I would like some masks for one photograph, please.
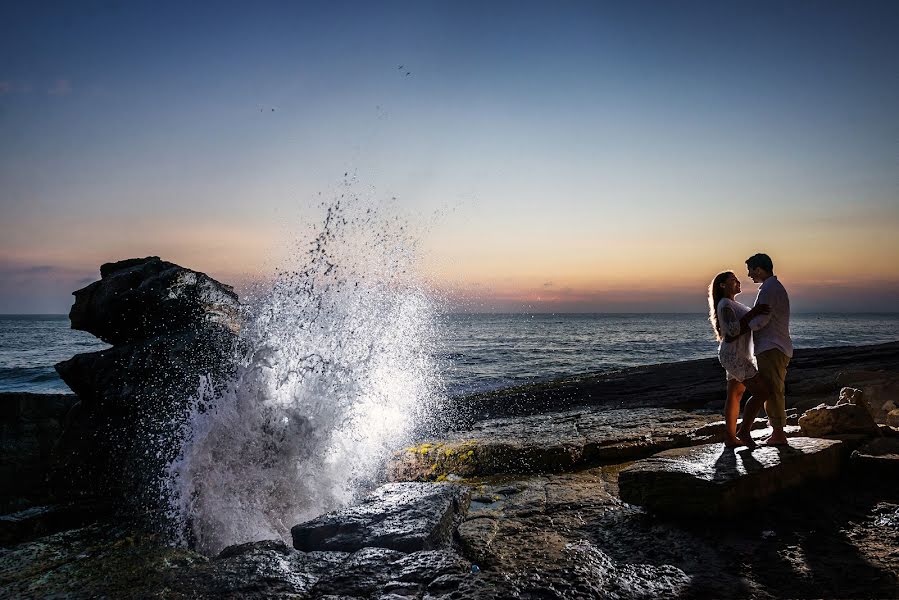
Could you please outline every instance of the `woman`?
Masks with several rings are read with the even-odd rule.
[[[730,270],[716,275],[709,287],[709,300],[710,318],[716,338],[720,342],[718,354],[720,362],[726,371],[727,395],[725,405],[726,447],[734,447],[742,445],[755,446],[750,434],[751,427],[756,415],[767,400],[769,393],[763,378],[759,376],[753,352],[749,321],[756,315],[770,313],[770,307],[762,303],[751,309],[734,299],[741,291],[739,279]],[[753,395],[747,403],[741,428],[737,432],[736,423],[743,394],[747,387]]]

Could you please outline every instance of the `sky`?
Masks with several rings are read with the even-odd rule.
[[[751,292],[743,261],[756,252],[769,253],[797,311],[897,311],[899,293],[899,3],[889,2],[565,2],[561,3],[371,2],[71,2],[9,3],[0,22],[0,313],[65,313],[71,304],[70,292],[97,279],[100,263],[152,254],[235,284],[262,277],[284,251],[285,241],[323,219],[322,202],[348,186],[417,225],[421,278],[453,299],[458,310],[536,312],[703,312],[707,284],[719,270],[734,269]]]

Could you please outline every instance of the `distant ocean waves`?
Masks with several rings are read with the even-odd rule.
[[[0,368],[0,391],[11,391],[41,393],[71,393],[71,391],[59,377],[53,368],[43,366],[31,368],[14,367],[10,368]]]
[[[104,349],[107,345],[90,334],[70,329],[67,315],[0,315],[0,392],[71,393],[70,389],[58,376],[53,365],[80,353]]]
[[[437,358],[448,395],[457,395],[478,392],[584,373],[610,371],[640,365],[714,357],[717,349],[704,314],[453,314],[440,317],[441,340]],[[87,333],[71,330],[66,315],[52,316],[0,316],[0,391],[27,391],[41,393],[67,393],[69,389],[56,375],[53,365],[78,353],[99,350],[108,346]],[[879,314],[822,314],[795,314],[790,325],[796,348],[874,344],[899,340],[899,313]]]

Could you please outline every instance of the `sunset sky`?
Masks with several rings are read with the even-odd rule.
[[[899,2],[794,2],[341,3],[263,2],[259,3],[75,2],[7,3],[0,24],[0,313],[63,313],[71,304],[70,292],[96,279],[101,262],[154,254],[232,283],[263,275],[284,251],[285,241],[323,218],[320,202],[340,192],[349,172],[353,191],[389,205],[421,237],[421,277],[458,300],[458,308],[477,311],[702,312],[706,285],[718,270],[734,268],[750,290],[743,261],[758,250],[770,253],[798,311],[897,311],[899,299]]]

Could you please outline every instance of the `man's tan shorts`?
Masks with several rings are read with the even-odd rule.
[[[768,416],[769,422],[772,427],[785,427],[786,423],[785,402],[785,388],[784,383],[787,366],[791,359],[776,348],[762,352],[756,356],[759,373],[768,385],[771,396],[765,404],[765,409]]]

